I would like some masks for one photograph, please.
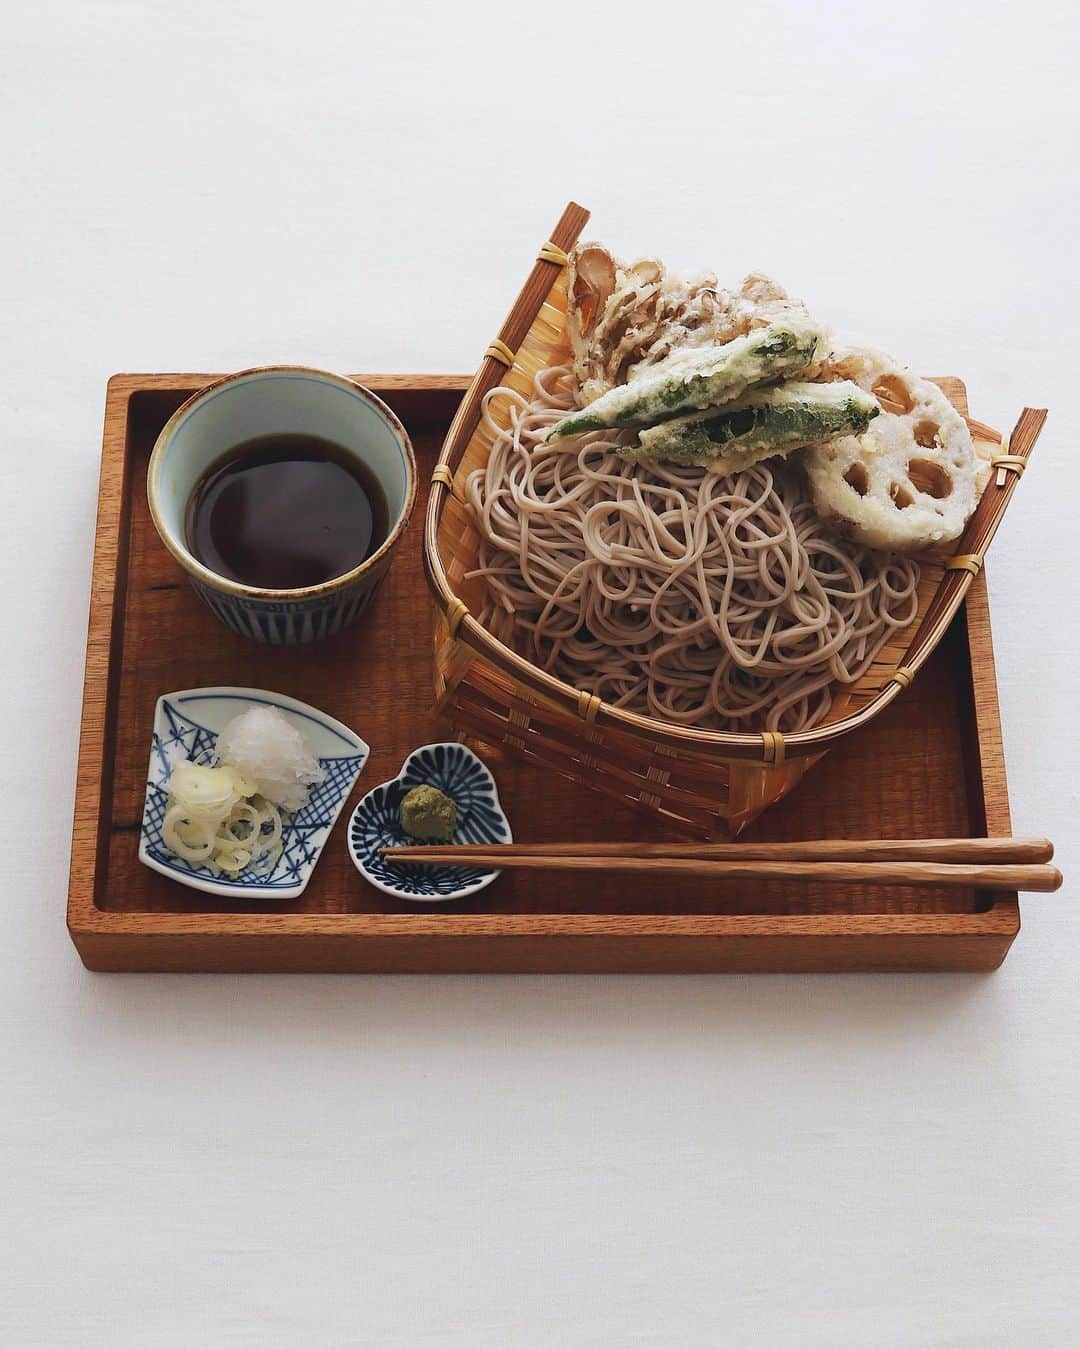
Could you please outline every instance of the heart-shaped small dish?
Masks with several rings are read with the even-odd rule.
[[[512,842],[511,828],[500,804],[496,784],[486,765],[468,748],[454,741],[426,745],[408,755],[398,776],[373,788],[360,800],[349,822],[348,843],[352,860],[365,879],[388,895],[415,902],[436,903],[463,898],[487,887],[499,873],[497,869],[462,866],[433,866],[385,861],[380,854],[381,848],[399,845],[423,846],[424,841],[405,833],[399,818],[401,798],[412,788],[423,784],[435,787],[456,801],[457,813],[451,844],[502,844]]]

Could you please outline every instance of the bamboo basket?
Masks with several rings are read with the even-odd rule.
[[[969,526],[954,552],[923,555],[917,615],[910,626],[893,634],[859,682],[838,691],[827,720],[812,729],[789,734],[721,732],[677,726],[614,707],[542,671],[488,633],[472,615],[482,604],[483,579],[464,580],[475,561],[480,540],[462,496],[467,474],[486,463],[492,437],[480,420],[481,399],[499,383],[528,394],[538,370],[567,360],[565,263],[590,214],[571,202],[544,246],[498,337],[491,344],[449,430],[432,481],[425,522],[425,570],[439,610],[435,633],[436,705],[460,733],[531,758],[561,776],[666,817],[679,832],[733,838],[762,811],[790,791],[829,748],[876,716],[907,687],[949,626],[973,580],[1045,420],[1045,410],[1024,409],[1008,442],[986,425],[967,419],[978,450],[996,465]]]

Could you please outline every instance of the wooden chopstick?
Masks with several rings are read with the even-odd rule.
[[[1049,839],[1034,837],[999,837],[904,840],[829,839],[808,841],[716,843],[690,841],[657,843],[627,842],[580,842],[516,843],[508,845],[430,845],[383,849],[384,856],[435,861],[434,857],[420,858],[434,850],[446,855],[452,853],[454,861],[484,860],[496,851],[501,858],[518,857],[688,858],[716,861],[927,861],[982,864],[1050,862],[1055,851]]]
[[[872,861],[763,859],[730,861],[707,856],[628,856],[629,843],[621,854],[561,853],[552,850],[561,845],[549,845],[545,851],[531,851],[539,845],[393,847],[381,850],[387,860],[433,865],[481,865],[501,868],[557,871],[621,871],[654,876],[693,876],[716,880],[774,880],[846,884],[893,885],[1051,892],[1061,887],[1061,872],[1049,865],[1005,862],[953,863],[919,860]],[[711,845],[686,845],[693,849]]]

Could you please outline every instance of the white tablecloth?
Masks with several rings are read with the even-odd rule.
[[[0,1343],[6,1346],[467,1346],[766,1346],[770,1349],[1059,1349],[1079,1342],[1080,950],[1075,886],[1024,903],[1024,929],[1001,973],[988,977],[420,978],[108,977],[85,973],[65,935],[63,916],[104,381],[115,370],[222,370],[283,359],[352,370],[468,370],[497,328],[534,250],[570,195],[594,208],[593,232],[620,249],[718,269],[726,280],[767,268],[837,326],[901,354],[922,370],[963,374],[977,416],[1007,428],[1023,402],[1049,405],[1053,416],[994,547],[989,572],[1015,828],[1054,836],[1065,871],[1077,871],[1077,375],[1077,18],[1065,0],[1013,5],[624,4],[600,15],[586,5],[239,4],[45,0],[8,17],[0,59],[3,147],[0,501],[6,633],[0,647],[5,924],[0,951]]]

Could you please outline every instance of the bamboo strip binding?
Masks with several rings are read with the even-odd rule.
[[[578,714],[588,725],[594,723],[603,701],[596,695],[583,690],[579,692]]]
[[[509,368],[513,366],[515,359],[515,352],[501,339],[496,338],[486,347],[485,356],[501,363]]]
[[[957,554],[947,559],[944,564],[946,570],[952,571],[961,570],[969,572],[973,576],[977,575],[983,564],[983,557],[976,553]]]
[[[559,267],[565,266],[569,260],[569,255],[565,250],[555,243],[549,240],[542,245],[537,256],[538,261],[551,263]]]
[[[1005,485],[1005,473],[1011,471],[1018,477],[1022,475],[1026,467],[1026,460],[1018,455],[1007,453],[996,457],[991,461],[993,466],[997,469],[996,480],[996,485],[1000,487]]]
[[[446,617],[447,628],[450,638],[454,639],[457,635],[463,620],[468,613],[468,607],[459,599],[453,599],[448,607]]]
[[[912,626],[892,639],[859,684],[838,693],[830,720],[810,730],[786,735],[698,730],[664,723],[608,705],[534,667],[476,624],[462,622],[480,592],[458,595],[443,558],[454,559],[454,575],[464,574],[475,554],[476,533],[462,503],[444,492],[431,493],[425,525],[425,569],[436,601],[446,618],[445,638],[437,638],[437,675],[443,706],[462,731],[494,743],[508,743],[564,775],[594,786],[623,801],[643,803],[695,832],[733,834],[794,785],[823,752],[876,715],[907,687],[949,626],[976,575],[1045,420],[1045,411],[1025,408],[1009,441],[979,423],[968,423],[997,469],[952,557],[924,558],[919,611]],[[571,202],[539,256],[497,339],[514,353],[512,365],[502,371],[494,360],[483,362],[449,430],[439,462],[454,477],[483,463],[487,452],[479,416],[481,400],[499,381],[527,392],[535,371],[565,355],[565,276],[560,267],[589,217],[584,209]],[[535,707],[527,744],[508,718],[518,688],[526,688]],[[665,782],[655,782],[649,771],[657,752],[669,756],[672,768]],[[582,752],[582,720],[588,725],[588,749]]]

